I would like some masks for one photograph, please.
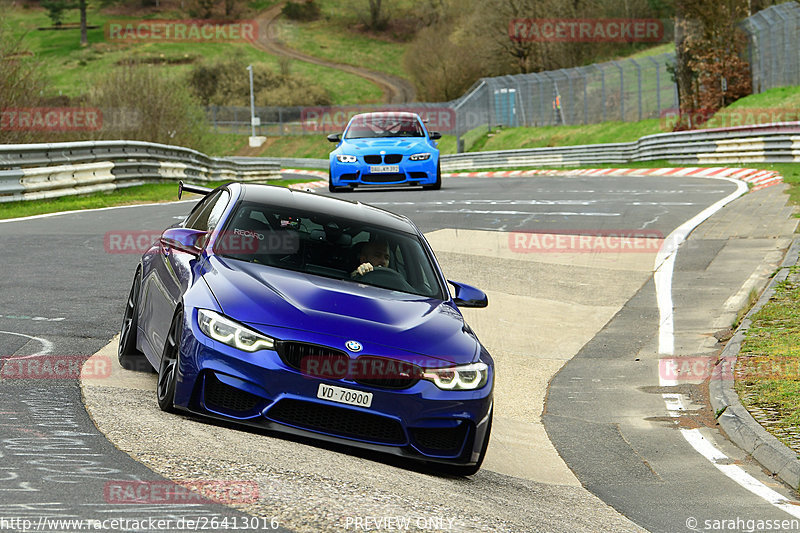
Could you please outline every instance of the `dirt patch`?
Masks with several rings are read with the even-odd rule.
[[[698,429],[704,427],[718,429],[718,422],[709,400],[708,381],[701,384],[684,384],[676,386],[665,386],[661,387],[653,386],[639,388],[644,392],[652,394],[679,394],[688,399],[687,409],[678,416],[648,417],[649,421],[663,422],[678,429]]]

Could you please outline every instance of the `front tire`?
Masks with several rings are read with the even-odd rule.
[[[169,412],[176,412],[174,405],[175,392],[180,356],[180,343],[183,330],[183,313],[180,309],[174,316],[167,338],[159,367],[156,393],[159,407],[162,411]]]
[[[331,170],[329,168],[329,185],[328,183],[329,192],[333,193],[341,191],[341,188],[333,185],[332,174]]]
[[[333,193],[340,192],[349,192],[353,191],[354,187],[352,186],[334,186],[332,179],[331,171],[329,168],[329,181],[328,186],[329,192]]]
[[[138,350],[137,345],[138,315],[138,310],[141,291],[141,272],[137,269],[131,289],[127,300],[120,332],[118,351],[118,359],[121,367],[127,370],[138,371],[152,371],[152,367],[142,352]]]
[[[423,190],[440,190],[442,185],[442,178],[441,171],[440,162],[437,162],[437,174],[436,181],[432,184],[423,186]]]

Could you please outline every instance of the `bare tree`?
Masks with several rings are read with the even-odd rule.
[[[410,43],[404,56],[404,67],[416,85],[418,95],[430,101],[447,101],[460,96],[474,81],[488,73],[493,64],[492,59],[486,52],[485,43],[475,38],[471,31],[466,31],[471,20],[467,15],[480,0],[431,0],[431,7],[438,12],[429,25],[419,30],[415,39]]]
[[[381,30],[385,29],[388,23],[388,15],[384,13],[384,0],[368,0],[369,6],[369,28],[375,30]]]
[[[749,64],[742,58],[747,39],[736,24],[748,14],[748,0],[676,0],[676,63],[674,69],[675,80],[678,86],[681,115],[691,117],[710,117],[715,111],[752,91]],[[678,127],[695,127],[699,125],[688,120],[681,120]]]
[[[381,31],[387,28],[390,20],[389,4],[389,0],[349,0],[346,2],[341,2],[344,4],[343,9],[348,9],[356,15],[366,28],[377,31]]]
[[[87,9],[86,0],[78,0],[78,6],[80,14],[80,42],[81,46],[88,46],[87,25]]]

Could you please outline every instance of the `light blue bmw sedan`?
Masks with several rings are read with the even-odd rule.
[[[337,147],[330,153],[329,190],[333,192],[351,190],[357,187],[378,186],[421,186],[425,189],[440,189],[442,180],[438,150],[436,140],[441,138],[441,133],[428,131],[419,116],[413,112],[387,112],[360,113],[351,118],[343,134],[332,134],[328,136],[328,141],[337,143]]]

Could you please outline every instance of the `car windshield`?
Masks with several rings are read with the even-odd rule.
[[[441,286],[435,274],[436,270],[419,237],[414,234],[401,232],[322,214],[301,212],[288,207],[267,205],[253,202],[241,202],[228,219],[214,244],[214,252],[221,256],[263,265],[358,283],[362,283],[436,299],[443,299]],[[360,265],[370,261],[378,264],[362,275],[356,273]],[[383,261],[371,259],[379,254]]]
[[[424,137],[424,132],[418,120],[414,117],[386,114],[388,115],[362,115],[354,117],[347,129],[345,139],[394,137]]]

